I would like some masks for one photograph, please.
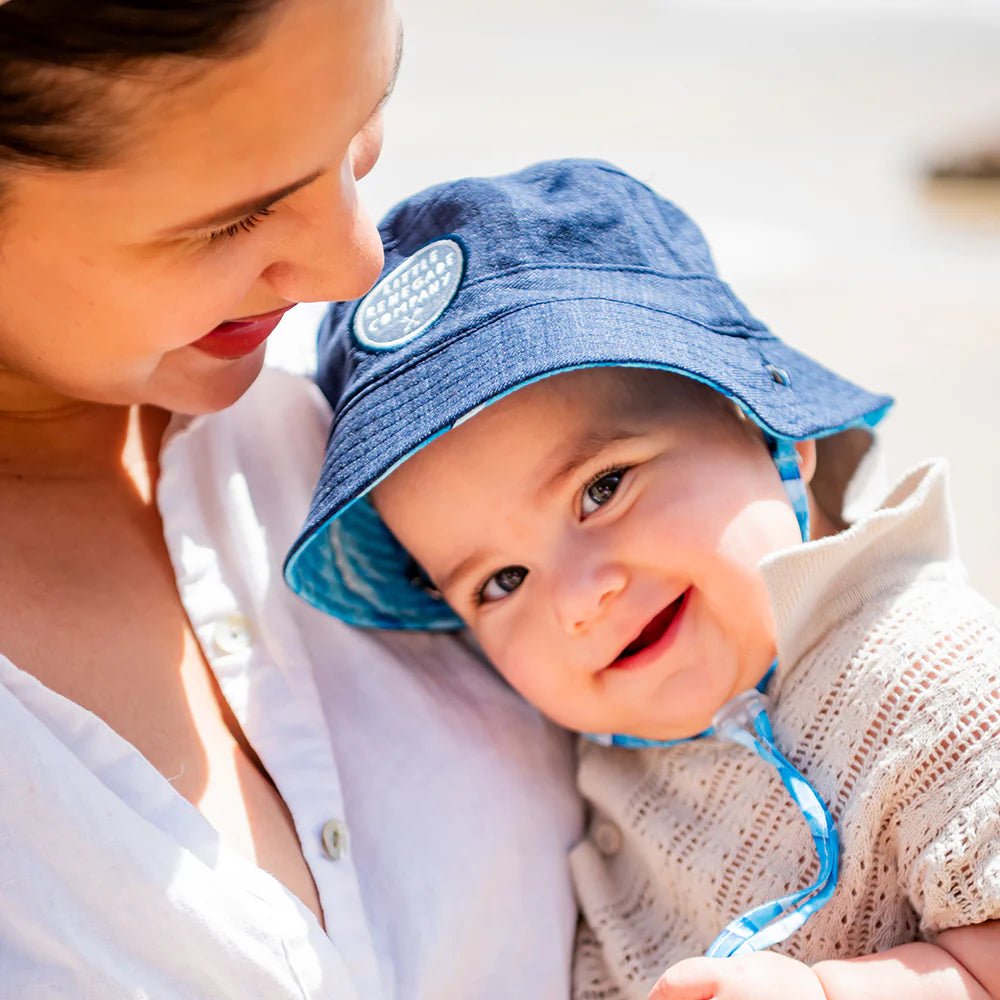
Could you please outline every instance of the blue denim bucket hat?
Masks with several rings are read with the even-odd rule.
[[[433,187],[395,206],[381,224],[386,263],[379,283],[359,302],[334,304],[320,326],[317,379],[335,413],[320,477],[304,527],[285,561],[285,578],[294,591],[320,609],[361,627],[455,630],[463,625],[448,606],[414,583],[414,564],[365,498],[371,489],[410,455],[487,404],[541,377],[584,367],[635,366],[677,372],[707,384],[730,397],[766,432],[781,470],[794,441],[831,435],[852,427],[873,428],[892,404],[890,397],[868,393],[781,342],[751,314],[718,277],[703,234],[683,212],[632,177],[607,163],[579,160],[544,162],[507,176],[465,179]]]

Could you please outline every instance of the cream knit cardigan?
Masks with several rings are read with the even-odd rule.
[[[769,687],[776,744],[815,786],[834,816],[841,838],[841,872],[836,894],[801,930],[775,949],[803,961],[868,954],[954,927],[1000,918],[1000,612],[967,586],[957,554],[944,462],[919,466],[902,479],[879,509],[837,535],[776,554],[761,564],[777,621],[779,665]],[[809,829],[770,767],[742,747],[707,737],[667,750],[632,750],[581,744],[579,784],[592,809],[588,836],[573,850],[571,861],[583,917],[576,942],[575,999],[643,998],[667,965],[703,952],[727,921],[760,903],[812,883],[818,868]]]

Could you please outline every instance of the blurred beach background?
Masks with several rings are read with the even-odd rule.
[[[706,232],[722,277],[778,335],[871,389],[892,393],[898,400],[880,435],[888,473],[893,480],[921,457],[944,455],[951,461],[960,544],[973,581],[1000,603],[1000,434],[1000,182],[927,182],[923,170],[936,159],[989,140],[1000,144],[1000,0],[398,0],[405,29],[405,53],[396,92],[387,108],[383,159],[362,183],[362,193],[376,218],[401,198],[427,185],[465,175],[505,173],[537,160],[565,156],[603,157],[627,169],[688,211]],[[269,362],[309,370],[317,306],[302,306],[290,313],[269,348]]]

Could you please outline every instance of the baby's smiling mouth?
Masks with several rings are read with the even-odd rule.
[[[635,655],[659,641],[663,636],[680,611],[689,591],[685,591],[670,604],[649,621],[639,634],[627,645],[611,664],[613,666]]]

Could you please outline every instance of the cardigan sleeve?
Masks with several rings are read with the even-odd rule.
[[[965,587],[963,592],[949,602],[947,591],[924,625],[925,649],[915,652],[910,684],[916,693],[910,719],[905,720],[899,738],[906,739],[906,728],[920,726],[923,735],[922,751],[910,772],[897,778],[897,808],[890,814],[895,830],[901,880],[920,921],[921,934],[930,937],[952,927],[966,926],[1000,918],[1000,613]],[[924,725],[929,714],[934,720],[936,738],[928,738]]]

